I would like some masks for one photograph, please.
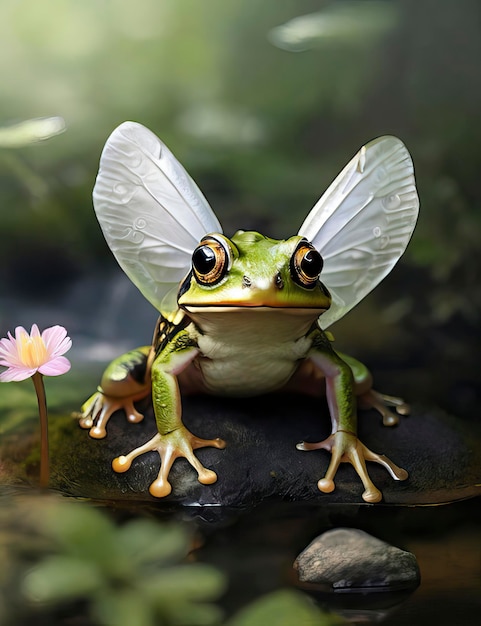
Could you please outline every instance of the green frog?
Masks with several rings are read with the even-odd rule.
[[[332,424],[331,435],[317,443],[297,443],[297,450],[323,449],[331,453],[330,465],[317,484],[320,492],[329,493],[335,489],[334,481],[340,462],[352,463],[364,486],[363,499],[368,503],[380,502],[382,494],[369,477],[365,461],[373,461],[384,466],[395,480],[405,480],[409,474],[386,457],[370,450],[357,437],[357,409],[373,407],[381,413],[385,425],[397,424],[398,416],[386,406],[391,403],[400,414],[409,410],[402,400],[380,394],[372,389],[372,377],[367,368],[358,361],[335,350],[326,328],[353,307],[387,274],[404,251],[414,228],[418,207],[411,159],[400,139],[383,137],[363,147],[345,168],[310,213],[296,236],[277,241],[254,231],[238,231],[230,238],[225,236],[212,210],[192,179],[161,141],[142,125],[127,121],[112,133],[104,148],[94,193],[94,205],[107,242],[125,272],[160,312],[151,346],[145,346],[119,357],[107,367],[98,389],[82,407],[80,425],[94,438],[105,438],[107,422],[115,411],[123,408],[130,423],[143,419],[133,403],[151,394],[158,433],[147,443],[113,460],[113,471],[126,472],[136,457],[153,450],[160,455],[160,471],[148,491],[161,499],[173,490],[168,477],[175,458],[184,457],[197,472],[200,483],[213,484],[218,475],[201,464],[194,450],[208,446],[223,449],[226,443],[220,439],[203,439],[189,431],[182,422],[181,394],[202,393],[236,397],[286,391],[327,398]]]

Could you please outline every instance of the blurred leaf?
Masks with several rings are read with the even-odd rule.
[[[102,584],[102,578],[98,569],[94,563],[61,555],[46,558],[26,575],[23,585],[23,591],[29,600],[41,603],[50,603],[82,597],[97,591]]]
[[[306,626],[338,626],[344,622],[339,617],[321,612],[308,597],[299,592],[288,590],[282,590],[270,594],[256,601],[241,611],[228,622],[226,626],[257,626],[263,624],[274,624],[278,626],[291,626],[295,624]]]
[[[315,47],[332,43],[346,45],[371,44],[376,36],[383,34],[395,25],[398,13],[394,4],[377,0],[369,0],[364,2],[354,1],[336,2],[329,4],[319,12],[304,15],[294,18],[286,23],[271,30],[269,36],[272,43],[280,48],[293,52],[305,51]]]
[[[144,519],[136,519],[126,524],[117,531],[115,540],[136,566],[148,563],[161,564],[167,561],[178,561],[187,555],[189,544],[189,535],[183,526],[171,524],[160,525],[152,520]]]
[[[170,623],[180,626],[213,626],[221,624],[223,613],[219,607],[213,604],[190,603],[182,601],[172,608],[170,613],[171,619]]]
[[[27,120],[7,127],[0,127],[0,148],[19,148],[34,143],[40,142],[62,133],[66,130],[66,124],[62,117],[55,116],[55,117],[40,118]]]
[[[43,532],[52,538],[62,549],[65,553],[97,563],[109,566],[115,566],[114,557],[117,552],[115,534],[115,526],[106,515],[98,510],[83,503],[74,501],[57,502],[45,508],[42,512],[38,521],[42,526]]]
[[[101,624],[152,626],[160,624],[198,626],[220,624],[221,609],[208,603],[218,598],[226,587],[225,576],[211,565],[196,563],[183,563],[189,543],[189,536],[184,526],[158,523],[147,519],[136,519],[120,527],[116,526],[104,512],[82,502],[64,498],[41,498],[41,507],[28,507],[26,518],[27,528],[34,528],[40,539],[36,549],[41,560],[44,553],[56,551],[56,555],[48,555],[24,575],[22,592],[31,602],[55,605],[69,600],[84,599],[96,623]],[[173,561],[175,565],[166,565],[166,561]]]
[[[150,597],[152,602],[157,602],[160,607],[165,603],[175,604],[180,601],[199,601],[215,599],[221,595],[226,585],[225,576],[218,570],[212,566],[201,563],[193,563],[165,569],[159,573],[148,577],[141,589]]]
[[[156,626],[157,623],[154,618],[151,608],[141,595],[136,590],[121,589],[117,591],[98,594],[93,604],[91,612],[96,624],[103,625],[128,626]]]
[[[266,138],[265,128],[261,121],[253,116],[213,102],[208,104],[196,102],[184,111],[178,119],[179,126],[182,130],[195,138],[211,142],[218,146],[253,146],[262,143]]]

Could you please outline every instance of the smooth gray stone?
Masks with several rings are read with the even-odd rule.
[[[344,528],[329,530],[313,540],[305,550],[299,554],[293,566],[297,569],[300,582],[329,587],[332,591],[378,590],[383,587],[394,590],[418,587],[420,579],[419,568],[414,555],[384,542],[360,530]]]

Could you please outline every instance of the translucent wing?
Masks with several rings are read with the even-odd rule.
[[[321,324],[324,329],[340,318],[364,298],[391,270],[403,253],[410,239],[416,223],[419,205],[411,157],[403,143],[395,137],[387,136],[374,140],[363,147],[338,176],[313,208],[299,230],[299,234],[310,240],[323,256],[325,264],[320,278],[330,291],[333,299],[331,307],[321,318]]]
[[[99,171],[93,193],[94,208],[108,245],[124,271],[147,299],[159,310],[164,296],[181,281],[188,271],[193,250],[204,235],[210,232],[222,232],[220,224],[199,188],[162,141],[146,128],[134,122],[125,122],[114,131],[107,141],[101,156]]]

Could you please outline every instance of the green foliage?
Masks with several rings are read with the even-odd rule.
[[[0,37],[9,54],[0,57],[0,127],[13,121],[56,115],[64,117],[69,131],[38,146],[12,140],[0,129],[0,202],[2,245],[0,252],[0,296],[25,282],[25,290],[33,294],[40,284],[47,295],[46,274],[56,292],[78,272],[92,269],[109,256],[91,209],[91,191],[102,146],[111,129],[126,118],[141,121],[160,135],[196,178],[230,234],[238,228],[260,228],[273,237],[290,235],[339,169],[363,142],[386,132],[400,135],[413,153],[421,197],[421,219],[406,258],[423,267],[434,283],[428,314],[447,320],[458,313],[474,320],[481,307],[481,293],[475,272],[465,268],[480,265],[479,245],[481,194],[477,179],[481,157],[481,139],[478,120],[481,97],[479,29],[480,4],[470,0],[461,3],[384,0],[344,1],[290,0],[241,1],[151,0],[101,2],[94,0],[3,0],[0,7]],[[459,287],[449,307],[440,305],[454,285]]]
[[[135,623],[143,626],[158,624],[181,624],[197,626],[201,624],[219,624],[220,612],[217,606],[209,603],[219,597],[225,586],[224,576],[214,568],[205,564],[184,562],[189,548],[190,536],[183,526],[160,524],[152,520],[139,518],[118,526],[98,510],[79,502],[54,501],[40,510],[37,522],[37,530],[51,542],[51,550],[26,574],[22,587],[26,598],[32,603],[46,607],[79,599],[87,600],[94,623],[121,626]]]
[[[101,148],[112,128],[125,119],[139,120],[159,133],[201,185],[229,228],[238,228],[237,216],[243,216],[242,228],[253,227],[262,219],[272,222],[272,235],[287,235],[294,231],[341,161],[327,167],[322,136],[317,154],[306,148],[307,127],[335,111],[338,118],[357,116],[372,71],[378,38],[360,36],[346,51],[335,37],[330,37],[321,54],[291,55],[269,43],[269,31],[320,5],[309,0],[242,2],[178,0],[99,3],[94,0],[45,0],[41,6],[34,0],[5,0],[0,8],[0,36],[10,55],[0,58],[0,80],[8,87],[0,104],[0,121],[59,114],[66,120],[69,132],[45,145],[11,153],[0,153],[0,207],[17,206],[14,216],[4,210],[2,225],[6,232],[19,232],[25,242],[24,251],[31,245],[30,232],[47,249],[67,257],[74,266],[86,267],[92,257],[107,254],[91,211],[90,194]],[[355,30],[365,32],[366,24],[373,22],[364,9],[364,3],[356,3]],[[7,241],[0,252],[0,260],[16,258],[16,249]],[[349,153],[358,148],[357,139],[350,140]]]
[[[255,626],[265,624],[274,624],[278,626],[291,626],[295,624],[301,626],[337,626],[345,622],[335,615],[322,613],[307,597],[298,592],[290,590],[281,590],[272,593],[258,600],[246,608],[228,622],[227,626]]]
[[[336,626],[342,623],[337,616],[321,612],[309,597],[298,591],[284,589],[270,594],[243,608],[233,617],[225,618],[219,602],[227,584],[226,577],[215,567],[188,559],[192,537],[186,526],[176,523],[162,523],[149,518],[136,517],[124,523],[117,523],[109,515],[85,502],[29,492],[13,497],[0,491],[0,554],[3,566],[0,572],[0,617],[3,624],[37,623],[52,626],[65,624],[77,619],[86,624],[128,626],[256,626],[263,624],[314,626]]]

